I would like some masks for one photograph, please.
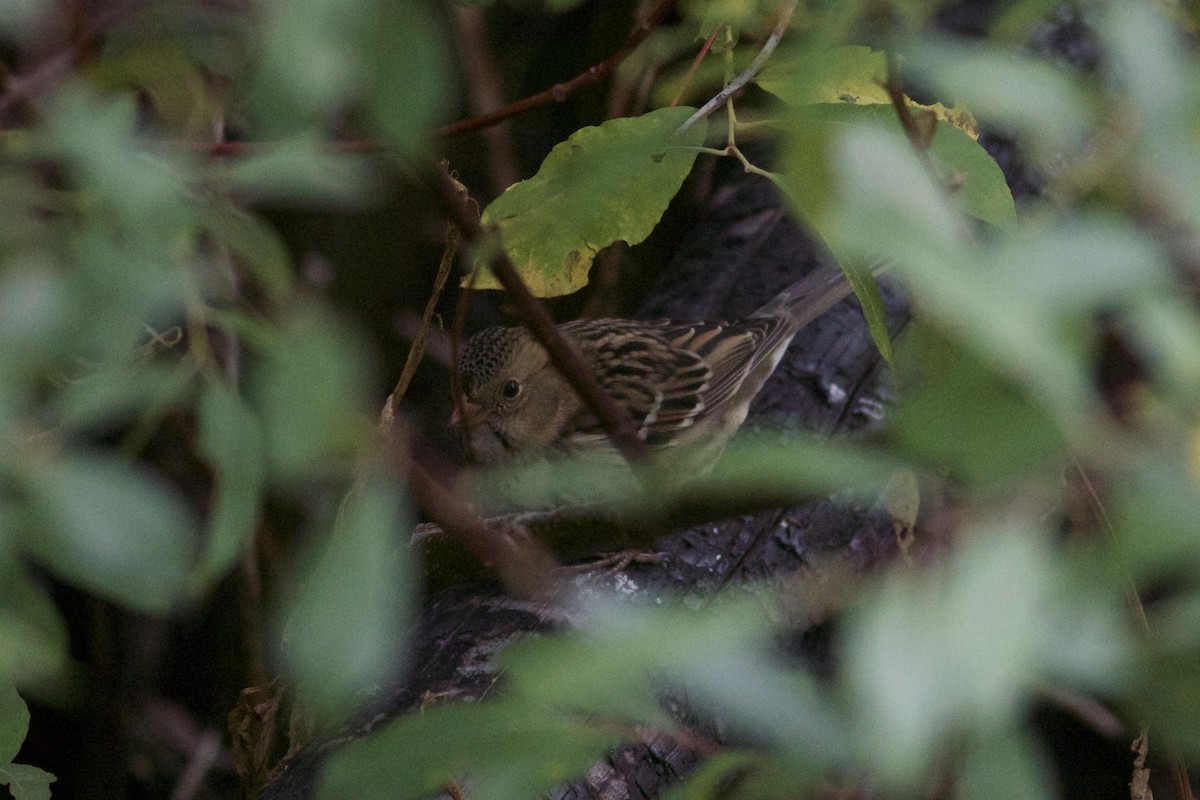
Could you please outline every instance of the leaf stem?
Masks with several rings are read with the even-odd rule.
[[[724,89],[706,103],[677,129],[677,133],[687,130],[700,119],[709,115],[753,78],[762,68],[777,47],[790,22],[794,12],[798,4],[798,0],[791,0],[785,7],[775,28],[758,54],[748,68],[727,84]]]

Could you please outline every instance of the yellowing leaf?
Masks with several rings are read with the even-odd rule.
[[[890,105],[891,100],[884,86],[887,76],[886,53],[855,44],[807,54],[799,58],[783,59],[768,65],[756,79],[761,87],[792,107],[821,104]],[[905,95],[905,103],[913,109],[930,112],[940,121],[945,121],[977,140],[979,134],[978,125],[972,114],[964,109],[947,107],[942,102],[928,105],[917,103]]]
[[[703,120],[677,136],[676,130],[695,111],[690,107],[660,109],[638,117],[610,120],[597,127],[584,127],[552,150],[533,177],[513,185],[484,210],[481,224],[498,232],[505,252],[534,295],[548,297],[572,293],[586,285],[588,272],[597,251],[619,240],[635,245],[650,234],[690,170],[707,127]],[[480,254],[476,256],[475,288],[496,289],[501,288]]]

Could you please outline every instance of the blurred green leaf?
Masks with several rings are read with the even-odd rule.
[[[284,302],[293,285],[291,258],[280,235],[263,220],[245,211],[232,203],[217,200],[204,206],[197,212],[197,224],[231,252],[257,280],[260,287],[276,302]]]
[[[345,498],[332,532],[303,569],[298,593],[284,613],[284,654],[291,676],[297,681],[306,707],[325,725],[341,722],[366,703],[370,696],[402,673],[405,657],[404,646],[416,584],[405,539],[411,526],[404,500],[391,481],[378,475],[362,480]]]
[[[330,758],[322,773],[317,794],[318,800],[352,797],[369,800],[419,800],[456,781],[469,780],[473,793],[496,800],[525,800],[541,796],[583,772],[621,741],[622,735],[599,721],[589,722],[582,714],[547,714],[543,707],[500,700],[447,704],[402,717],[372,737],[345,745]]]
[[[946,341],[924,326],[906,332],[898,365],[902,383],[908,387],[903,404],[899,405],[891,430],[903,452],[919,459],[928,459],[957,479],[973,487],[987,487],[1003,481],[1016,480],[1066,457],[1064,436],[1042,406],[971,353]],[[986,412],[981,412],[981,399],[986,398]]]
[[[1012,524],[979,530],[965,538],[949,563],[935,574],[892,574],[876,594],[853,611],[845,655],[844,687],[853,699],[865,758],[885,781],[903,786],[918,786],[931,759],[955,732],[1000,730],[1018,724],[1041,677],[1057,663],[1053,655],[1059,637],[1078,623],[1069,613],[1049,613],[1063,595],[1065,582],[1039,534]],[[1114,621],[1094,632],[1097,649],[1091,672],[1121,675],[1130,647]]]
[[[1121,564],[1138,582],[1155,581],[1177,576],[1181,570],[1194,570],[1200,567],[1200,530],[1195,522],[1200,516],[1200,475],[1189,465],[1187,440],[1182,430],[1177,438],[1135,454],[1132,460],[1115,481],[1112,502],[1113,527],[1116,534],[1115,553]]]
[[[1089,97],[1082,84],[1062,67],[1040,59],[976,41],[958,41],[942,38],[924,38],[904,47],[906,68],[941,94],[965,103],[987,124],[1018,134],[1038,157],[1048,158],[1076,152],[1083,146],[1096,121]]]
[[[170,364],[120,365],[98,370],[69,380],[63,384],[52,405],[52,415],[57,423],[72,431],[129,423],[141,415],[158,416],[173,404],[184,402],[194,388],[196,371],[195,365],[185,360]]]
[[[0,556],[0,674],[20,681],[42,679],[54,676],[66,665],[68,636],[65,623],[46,591],[34,581],[13,549],[14,544],[4,537],[4,551]]]
[[[675,130],[696,110],[685,106],[657,110],[638,117],[610,120],[597,127],[582,128],[551,151],[535,176],[512,186],[483,211],[482,225],[495,228],[510,259],[535,296],[552,297],[576,291],[585,285],[593,258],[599,250],[621,239],[632,245],[642,241],[653,229],[690,170],[705,136],[706,126],[704,120],[678,135]],[[495,278],[478,262],[474,288],[501,288]]]
[[[1200,66],[1179,30],[1157,6],[1113,1],[1102,3],[1096,27],[1105,50],[1105,75],[1113,86],[1124,90],[1120,102],[1127,103],[1133,120],[1131,132],[1132,158],[1122,163],[1135,168],[1136,189],[1156,208],[1165,207],[1194,231],[1200,229],[1200,196],[1193,188],[1200,184],[1200,155],[1196,147],[1196,121],[1200,116]]]
[[[882,488],[902,462],[839,440],[819,441],[801,433],[781,431],[761,434],[745,433],[734,437],[708,475],[696,475],[694,469],[681,474],[667,452],[659,462],[646,465],[640,477],[624,465],[613,465],[610,460],[575,458],[549,459],[526,465],[508,465],[481,472],[482,486],[493,495],[518,508],[545,508],[568,497],[573,504],[600,506],[611,512],[644,517],[662,512],[665,505],[702,498],[706,502],[734,501],[748,496],[797,497],[852,489],[866,495]]]
[[[1021,798],[1025,800],[1052,800],[1057,796],[1053,790],[1052,775],[1039,748],[1016,727],[989,732],[969,743],[958,786],[958,796],[966,800],[995,800],[999,798]]]
[[[51,796],[49,784],[56,780],[55,776],[36,767],[23,764],[0,764],[0,785],[7,785],[14,800],[50,800]]]
[[[50,800],[50,783],[54,783],[55,777],[48,772],[26,764],[0,764],[0,784],[7,784],[8,792],[12,793],[12,800]]]
[[[0,676],[0,766],[13,761],[19,752],[27,734],[30,716],[27,706],[6,672]]]
[[[454,70],[449,58],[449,50],[438,18],[427,3],[419,0],[376,0],[371,9],[372,15],[365,30],[362,51],[367,64],[363,92],[367,115],[373,127],[396,153],[407,155],[424,150],[427,144],[426,135],[453,95],[451,81]]]
[[[0,34],[15,36],[26,34],[37,29],[36,23],[44,18],[52,7],[50,0],[8,0],[0,5]]]
[[[160,480],[122,461],[93,454],[71,453],[29,469],[24,477],[37,516],[20,540],[24,550],[67,582],[143,612],[167,613],[182,599],[195,548],[196,526],[181,497]]]
[[[1003,227],[1015,220],[1015,206],[999,166],[974,139],[947,122],[938,122],[929,152],[943,186],[935,186],[926,170],[918,163],[891,106],[880,105],[822,104],[797,109],[788,118],[783,174],[788,197],[799,212],[825,239],[833,239],[829,216],[839,195],[858,189],[861,182],[865,191],[888,192],[879,202],[908,200],[907,215],[921,215],[921,230],[937,231],[940,238],[952,240],[963,236],[963,227],[952,208],[955,203],[973,217]],[[956,186],[952,195],[947,195],[946,185]],[[851,173],[855,179],[849,187],[845,182]]]
[[[741,797],[737,792],[745,775],[756,767],[761,758],[758,754],[747,751],[727,751],[718,753],[705,760],[682,782],[669,787],[662,795],[662,800],[710,800],[717,797]]]
[[[166,130],[180,136],[206,141],[215,137],[223,120],[223,108],[199,67],[174,39],[162,37],[145,37],[118,54],[109,53],[90,66],[86,74],[94,84],[105,90],[129,89],[140,93],[154,109],[157,119]]]
[[[366,396],[367,361],[360,343],[347,329],[313,304],[298,303],[292,308],[278,339],[271,344],[249,376],[250,395],[266,430],[272,478],[289,482],[327,474],[348,465],[370,432]]]
[[[301,204],[335,208],[361,206],[371,198],[377,177],[367,156],[330,152],[326,148],[326,143],[312,135],[301,135],[272,145],[266,152],[249,154],[232,163],[224,177],[228,180],[231,190],[246,201],[254,203]]]
[[[206,382],[199,401],[199,453],[212,467],[215,477],[212,502],[204,548],[192,584],[200,588],[222,577],[253,539],[266,486],[266,446],[259,421],[236,393],[220,380],[213,379]]]
[[[79,84],[69,84],[54,97],[46,124],[46,133],[51,147],[65,158],[85,184],[83,190],[99,194],[142,234],[176,230],[185,214],[184,193],[190,165],[180,157],[169,155],[163,150],[150,151],[139,144],[136,137],[137,115],[134,97],[100,98]]]

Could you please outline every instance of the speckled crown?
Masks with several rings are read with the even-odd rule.
[[[510,359],[512,349],[520,333],[520,329],[499,327],[484,329],[469,340],[460,357],[459,366],[463,390],[468,394],[494,378],[500,367]]]

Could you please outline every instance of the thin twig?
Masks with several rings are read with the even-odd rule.
[[[724,89],[706,103],[678,128],[677,133],[687,130],[700,119],[709,115],[753,78],[762,68],[777,47],[789,25],[793,14],[798,4],[798,0],[792,0],[784,8],[777,24],[761,50],[747,69],[727,84]]]
[[[612,72],[658,26],[675,4],[677,0],[661,0],[644,21],[637,24],[619,48],[605,60],[589,68],[570,80],[556,84],[538,93],[524,98],[496,111],[453,123],[433,132],[433,138],[445,138],[491,126],[527,110],[557,102],[562,103],[576,90],[599,82]]]
[[[721,30],[721,26],[714,26],[713,30],[692,62],[682,79],[678,91],[670,103],[670,107],[674,107],[678,106],[682,99],[683,94],[685,93],[700,65],[707,55],[716,37]]]
[[[423,313],[420,328],[409,351],[404,367],[395,387],[386,401],[380,423],[386,427],[390,427],[398,405],[406,393],[417,368],[423,357],[430,334],[433,319],[438,301],[443,291],[457,255],[460,236],[458,227],[451,225],[447,227],[445,247],[433,287]]]
[[[646,451],[645,444],[638,437],[628,416],[622,413],[608,394],[601,388],[589,366],[561,335],[543,306],[533,296],[502,249],[495,248],[489,267],[511,298],[517,313],[535,338],[545,349],[552,363],[574,388],[587,407],[595,413],[621,454],[631,462],[642,459]],[[458,190],[458,185],[443,167],[434,179],[438,196],[468,240],[473,243],[481,241],[485,234],[469,200]]]

